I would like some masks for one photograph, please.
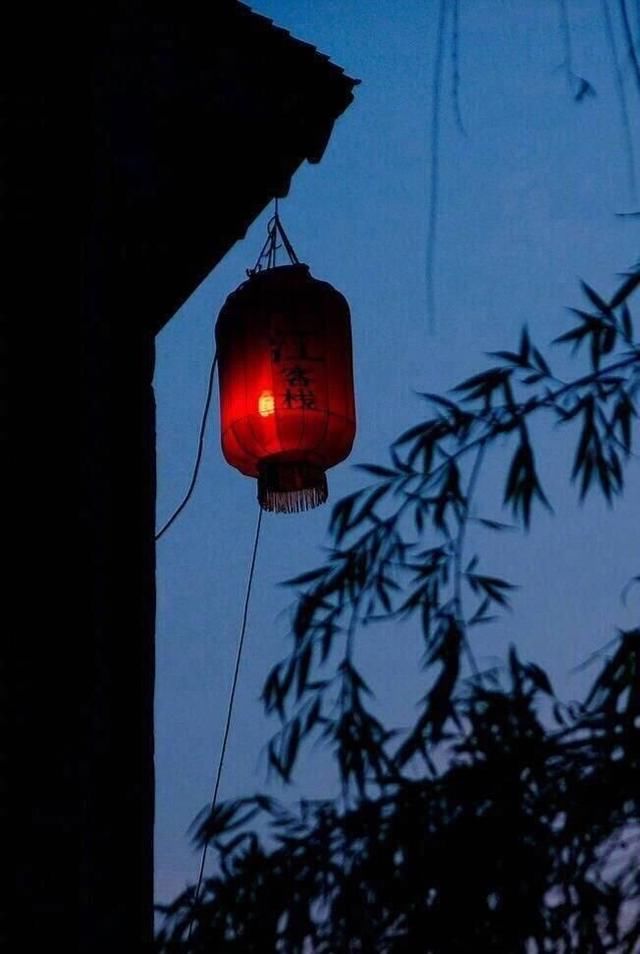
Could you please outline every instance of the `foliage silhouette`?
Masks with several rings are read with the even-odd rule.
[[[569,474],[581,500],[597,489],[610,504],[624,489],[640,387],[640,345],[634,336],[630,299],[640,285],[640,266],[630,269],[609,301],[583,283],[585,306],[571,310],[576,323],[556,341],[587,361],[577,377],[561,379],[524,329],[517,350],[494,352],[492,366],[458,385],[450,396],[424,395],[431,415],[396,440],[388,464],[363,467],[374,482],[336,504],[330,521],[335,544],[320,567],[289,581],[298,591],[293,617],[291,651],[268,675],[263,694],[266,711],[277,715],[282,725],[268,747],[271,769],[289,782],[302,746],[319,737],[334,750],[343,789],[343,802],[305,802],[293,811],[262,795],[222,805],[198,819],[196,840],[214,845],[220,864],[195,905],[191,888],[168,907],[157,947],[164,952],[415,952],[431,954],[482,952],[637,952],[640,948],[640,627],[618,634],[584,702],[567,706],[556,698],[546,673],[511,650],[504,671],[479,672],[472,650],[474,629],[508,606],[512,584],[481,568],[480,554],[467,552],[470,526],[500,534],[506,526],[476,509],[477,484],[490,457],[504,468],[503,504],[510,509],[515,525],[527,530],[537,507],[550,508],[532,433],[532,420],[542,417],[576,434]],[[416,723],[403,731],[386,728],[371,710],[369,689],[354,660],[354,644],[362,625],[381,620],[394,623],[416,618],[423,634],[426,690]]]
[[[184,943],[192,911],[189,891],[168,908],[169,922],[158,943],[165,952],[339,952],[496,952],[547,951],[560,952],[635,951],[640,937],[640,899],[639,696],[640,630],[621,634],[614,655],[601,671],[584,705],[570,712],[557,704],[553,727],[544,726],[536,709],[541,696],[553,697],[546,677],[537,667],[521,663],[514,650],[510,653],[507,687],[501,687],[495,673],[460,693],[446,741],[449,760],[446,770],[427,773],[422,779],[389,778],[374,799],[362,798],[354,809],[341,813],[333,802],[304,803],[293,813],[262,795],[220,807],[198,827],[198,839],[212,838],[220,856],[220,872],[206,881],[189,947]],[[269,843],[241,827],[262,812],[272,827]]]

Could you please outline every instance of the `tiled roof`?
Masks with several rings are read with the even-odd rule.
[[[238,0],[213,0],[208,4],[177,1],[148,8],[147,21],[125,17],[113,20],[104,54],[105,66],[96,72],[105,79],[97,91],[99,153],[106,157],[103,171],[105,212],[109,230],[123,235],[123,253],[131,269],[131,281],[142,286],[156,329],[163,325],[275,197],[286,195],[292,176],[304,161],[320,161],[335,123],[353,99],[354,80],[311,44],[300,40]]]
[[[235,4],[239,11],[251,17],[262,28],[283,38],[286,42],[293,43],[307,54],[328,66],[344,79],[351,88],[359,84],[360,80],[349,77],[342,68],[332,62],[329,56],[323,53],[314,45],[294,36],[286,29],[280,26],[268,17],[253,10],[246,4],[237,0]]]

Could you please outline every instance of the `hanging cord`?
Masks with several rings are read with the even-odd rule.
[[[213,813],[217,800],[230,728],[247,623],[249,606],[259,541],[263,509],[259,508],[244,604],[234,670],[227,711],[226,719],[221,748],[209,810],[209,815]],[[196,910],[202,884],[209,842],[207,837],[203,845],[196,887],[193,899],[188,931],[187,942],[191,939]]]
[[[186,506],[193,492],[196,483],[202,457],[204,445],[204,440],[207,420],[210,407],[213,389],[213,385],[217,363],[217,350],[215,350],[210,369],[207,391],[201,422],[198,443],[197,453],[191,480],[187,491],[182,501],[170,517],[155,535],[155,540],[158,541],[174,522]]]
[[[291,264],[299,264],[299,260],[286,233],[279,214],[278,200],[276,197],[274,214],[267,226],[267,238],[259,254],[254,269],[247,269],[247,274],[251,276],[263,270],[275,268],[277,264],[277,251],[284,246]],[[280,239],[283,244],[278,244]]]

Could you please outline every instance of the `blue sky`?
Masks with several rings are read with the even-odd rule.
[[[523,323],[543,346],[568,327],[567,305],[581,306],[580,277],[606,295],[616,287],[616,274],[638,258],[638,224],[614,214],[639,208],[630,191],[620,118],[599,0],[569,0],[574,70],[594,86],[597,96],[574,103],[561,65],[564,57],[556,0],[460,0],[460,102],[467,136],[455,127],[450,87],[451,60],[446,53],[442,105],[440,208],[435,262],[436,328],[428,328],[425,275],[430,157],[431,82],[438,0],[257,0],[251,5],[328,55],[361,82],[352,105],[338,122],[321,165],[301,168],[280,211],[299,257],[345,294],[352,308],[358,432],[351,460],[328,472],[331,501],[363,484],[352,463],[384,460],[388,444],[425,412],[416,391],[443,391],[486,364],[485,351],[515,346]],[[255,484],[226,465],[220,452],[217,399],[213,402],[199,482],[189,506],[158,545],[157,692],[156,706],[157,786],[156,857],[158,899],[167,900],[195,879],[198,861],[185,832],[209,798],[223,727],[256,517]],[[548,668],[562,696],[576,697],[585,681],[570,670],[621,628],[637,623],[638,599],[622,605],[619,592],[638,567],[640,514],[637,459],[630,467],[626,497],[611,510],[596,497],[579,508],[567,486],[567,450],[563,436],[541,433],[542,476],[556,509],[555,518],[540,512],[528,537],[512,534],[482,547],[487,569],[519,583],[512,614],[481,633],[474,648],[482,661],[494,660],[513,639],[524,655]],[[236,708],[221,797],[252,793],[264,784],[266,765],[262,749],[276,726],[266,720],[258,700],[266,672],[286,652],[289,595],[278,583],[320,562],[330,509],[293,516],[265,515]],[[226,297],[243,279],[264,241],[266,213],[177,313],[157,340],[158,523],[172,512],[189,482],[212,349],[215,318]],[[372,631],[359,644],[358,655],[388,719],[408,723],[421,686],[414,631]],[[319,751],[306,757],[297,784],[282,796],[330,795],[335,783],[328,758]],[[627,63],[622,62],[636,152],[640,156],[640,110]],[[499,520],[498,470],[489,467],[480,493]]]

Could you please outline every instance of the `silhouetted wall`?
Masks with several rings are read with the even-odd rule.
[[[152,914],[155,441],[153,379],[154,335],[276,194],[285,194],[291,176],[305,158],[318,162],[335,119],[351,101],[353,82],[323,57],[232,0],[210,3],[103,0],[85,7],[20,8],[3,40],[15,55],[11,76],[12,112],[7,130],[12,266],[3,282],[14,287],[17,307],[10,326],[21,340],[14,406],[23,412],[16,449],[10,460],[16,486],[4,502],[18,529],[8,555],[17,572],[14,634],[7,642],[5,725],[13,745],[8,771],[10,832],[18,836],[15,857],[7,865],[16,889],[3,922],[9,950],[128,954],[151,946]]]

